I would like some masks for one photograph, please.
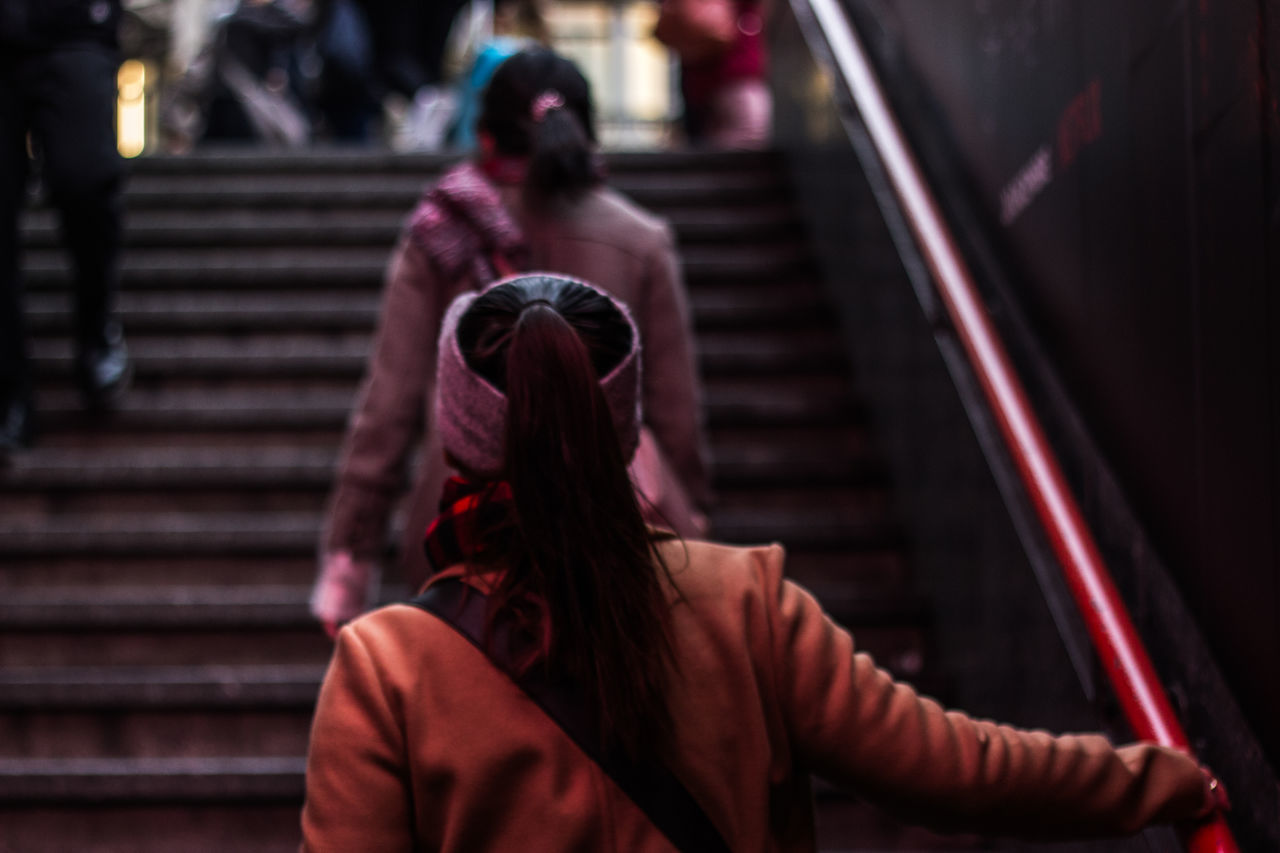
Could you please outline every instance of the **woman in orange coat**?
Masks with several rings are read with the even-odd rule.
[[[1051,838],[1132,832],[1150,823],[1196,819],[1216,808],[1209,776],[1184,753],[1145,743],[1116,748],[1100,736],[1023,731],[946,711],[878,669],[805,590],[785,579],[781,547],[740,548],[675,538],[646,527],[626,473],[639,431],[638,333],[625,307],[583,283],[552,276],[524,276],[457,299],[444,319],[438,357],[438,421],[446,450],[460,472],[424,546],[439,571],[416,606],[392,604],[342,628],[313,721],[302,824],[305,850],[813,850],[814,832],[809,773],[820,775],[915,822],[942,829]],[[710,835],[689,844],[654,790],[681,792]],[[454,604],[432,610],[425,601],[434,589],[455,591]]]

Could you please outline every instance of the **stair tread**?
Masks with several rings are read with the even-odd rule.
[[[252,512],[157,512],[142,514],[57,514],[39,518],[10,515],[0,520],[0,553],[80,553],[92,551],[182,553],[186,551],[225,553],[271,549],[289,550],[313,549],[321,526],[320,512],[281,511],[272,513]],[[819,505],[805,508],[738,508],[714,510],[711,523],[718,536],[732,542],[796,541],[809,545],[888,543],[898,539],[899,533],[887,516],[876,517],[839,507]]]
[[[128,346],[138,376],[216,375],[220,376],[309,374],[354,377],[363,375],[372,344],[372,333],[336,335],[319,330],[285,335],[237,335],[209,332],[181,335],[132,335]],[[831,334],[794,333],[784,328],[753,333],[712,330],[701,335],[698,344],[699,363],[704,375],[838,369],[843,352]],[[70,375],[73,368],[73,345],[66,339],[33,341],[30,348],[32,360],[41,375]]]
[[[232,755],[203,757],[80,757],[31,759],[15,758],[0,758],[0,777],[35,776],[43,775],[96,777],[117,775],[138,776],[154,775],[183,776],[286,774],[305,772],[305,758],[300,756],[277,756],[269,757]]]
[[[306,765],[304,756],[261,757],[257,756],[204,756],[198,757],[0,758],[0,803],[81,801],[90,803],[156,801],[193,801],[301,799]]]
[[[132,204],[158,202],[172,204],[175,199],[185,202],[187,197],[210,198],[220,196],[233,196],[242,204],[273,197],[294,202],[315,198],[323,199],[329,206],[362,201],[361,196],[408,198],[408,208],[441,170],[429,167],[421,170],[385,171],[275,170],[267,173],[229,170],[218,175],[192,170],[157,174],[144,169],[133,173],[125,192],[126,199]],[[705,200],[743,192],[781,191],[787,186],[776,168],[743,167],[725,171],[650,169],[622,172],[611,176],[610,186],[633,198],[661,194],[671,199],[697,195]]]
[[[121,290],[181,286],[185,288],[248,286],[310,288],[318,285],[364,287],[374,291],[381,288],[389,252],[386,246],[325,246],[304,248],[266,247],[159,249],[136,248],[125,251],[120,266]],[[682,254],[681,268],[687,280],[735,278],[771,282],[778,276],[806,269],[811,262],[807,253],[787,241],[780,244],[739,247],[700,246],[687,248]],[[71,262],[62,251],[52,249],[36,249],[25,253],[24,277],[33,291],[69,286]]]
[[[12,460],[0,476],[0,494],[36,489],[56,489],[68,491],[163,489],[188,491],[196,489],[274,487],[278,489],[327,489],[332,484],[338,456],[334,447],[248,446],[140,446],[116,448],[68,448],[46,447],[33,449]],[[831,449],[793,441],[719,443],[713,458],[713,479],[721,489],[784,484],[830,485],[876,482],[884,473],[879,460],[861,446]]]
[[[138,210],[131,212],[125,245],[132,247],[165,246],[255,246],[277,244],[296,246],[377,244],[387,249],[398,237],[406,219],[406,211],[399,208],[357,210],[318,208],[230,208],[197,210]],[[801,224],[791,206],[769,200],[727,207],[675,210],[667,218],[680,243],[740,240],[749,236],[772,239],[795,235]],[[51,209],[34,211],[23,217],[22,230],[26,246],[33,248],[57,248],[61,246],[57,217]]]
[[[371,331],[377,319],[380,301],[376,290],[349,291],[318,289],[304,293],[288,290],[245,292],[216,289],[181,292],[149,291],[124,291],[118,297],[118,315],[128,331],[244,330],[333,329]],[[708,328],[750,328],[761,323],[776,329],[800,322],[830,322],[831,318],[817,288],[795,280],[780,280],[762,288],[746,282],[691,287],[690,305],[700,332]],[[70,302],[65,293],[33,292],[27,298],[26,319],[33,333],[70,329]]]
[[[95,630],[115,626],[175,626],[202,627],[222,623],[291,626],[295,623],[311,624],[307,609],[310,585],[176,585],[161,587],[118,587],[102,590],[68,589],[56,585],[7,591],[0,605],[0,627],[11,629],[71,629]],[[840,600],[848,612],[859,611],[861,620],[880,621],[918,612],[923,600],[905,588],[862,584],[845,577],[828,577],[810,580],[805,586],[824,600]],[[0,671],[0,686],[20,676],[16,670]],[[274,672],[281,668],[277,665],[261,669]],[[237,670],[254,670],[252,666],[240,665]],[[33,677],[28,671],[22,678]]]
[[[307,711],[313,705],[325,671],[326,664],[224,665],[211,666],[178,666],[174,665],[103,667],[8,667],[0,676],[0,712],[98,710],[228,709],[273,708]]]
[[[156,153],[132,161],[134,175],[200,174],[310,172],[329,173],[335,171],[349,173],[392,172],[435,173],[457,162],[456,153],[396,152],[385,149],[318,145],[305,148],[284,150],[256,147],[213,144],[179,155]],[[776,168],[779,162],[777,153],[769,151],[721,151],[711,158],[697,151],[665,150],[661,151],[610,151],[605,157],[611,176],[634,171],[665,171],[736,172],[746,168]]]
[[[346,423],[355,391],[354,384],[342,388],[192,389],[174,390],[134,388],[111,414],[98,425],[98,429],[116,431],[124,429],[173,429],[253,430],[266,428],[335,429]],[[788,380],[776,382],[727,382],[708,386],[704,395],[706,416],[712,426],[726,423],[856,423],[864,417],[860,403],[852,397],[843,382],[826,380],[804,384]],[[50,391],[41,396],[37,413],[44,429],[83,427],[84,419],[80,399],[75,393]]]
[[[313,624],[307,608],[310,586],[170,586],[149,588],[69,589],[57,586],[9,591],[0,603],[0,627],[10,630],[101,630],[119,627],[131,629],[203,628],[231,626],[290,629]],[[5,676],[0,673],[0,686],[7,682]]]

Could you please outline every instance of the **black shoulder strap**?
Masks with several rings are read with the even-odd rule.
[[[420,595],[408,603],[434,614],[463,635],[530,696],[590,758],[595,761],[656,825],[679,851],[705,853],[729,853],[730,848],[692,796],[671,772],[661,765],[635,762],[620,750],[601,751],[598,726],[577,685],[560,681],[550,681],[536,666],[522,676],[515,673],[510,632],[501,622],[494,626],[492,649],[486,649],[485,638],[486,596],[457,579],[446,579],[432,584]]]

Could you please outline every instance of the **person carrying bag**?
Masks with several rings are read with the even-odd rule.
[[[444,447],[458,471],[421,546],[437,571],[421,598],[375,610],[342,628],[317,702],[308,755],[302,850],[542,851],[813,850],[815,833],[810,773],[822,777],[912,822],[941,830],[1058,839],[1127,834],[1153,823],[1196,820],[1221,807],[1220,786],[1185,753],[1148,743],[1114,747],[1104,737],[1021,730],[946,710],[878,669],[805,589],[786,579],[781,546],[740,547],[682,539],[645,524],[627,472],[640,432],[639,334],[628,307],[583,281],[537,273],[511,278],[455,299],[444,316],[438,348],[437,415]],[[701,814],[708,833],[687,839],[678,825],[698,823]]]
[[[704,534],[713,496],[690,308],[671,227],[608,186],[597,150],[589,85],[574,63],[542,47],[518,52],[499,66],[485,92],[479,124],[480,152],[433,180],[410,215],[389,261],[378,326],[366,371],[347,426],[319,539],[319,568],[310,603],[313,615],[330,633],[374,602],[392,519],[403,506],[397,564],[409,592],[418,591],[430,573],[417,542],[435,513],[446,478],[458,472],[445,459],[433,413],[436,343],[445,309],[456,295],[482,288],[499,276],[517,270],[549,270],[599,282],[614,295],[634,305],[644,346],[643,395],[647,412],[633,471],[651,520],[688,537]]]

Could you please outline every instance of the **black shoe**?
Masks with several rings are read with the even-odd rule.
[[[31,403],[28,399],[19,397],[9,401],[0,408],[0,454],[13,453],[30,447],[34,440],[34,422]]]
[[[110,324],[103,336],[106,344],[84,348],[78,359],[77,371],[81,392],[87,408],[98,411],[112,409],[131,382],[133,370],[121,332],[117,324]]]

